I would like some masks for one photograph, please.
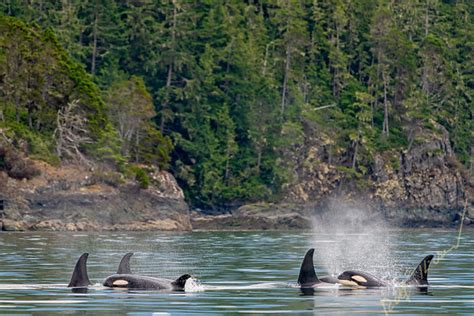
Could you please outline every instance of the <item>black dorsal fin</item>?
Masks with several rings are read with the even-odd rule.
[[[86,287],[92,284],[89,279],[88,277],[87,270],[87,265],[88,253],[85,253],[81,255],[76,264],[69,284],[68,287]]]
[[[125,254],[123,258],[122,258],[117,271],[117,274],[132,274],[130,267],[130,259],[133,254],[132,252]]]
[[[427,285],[428,283],[428,272],[431,261],[432,260],[434,256],[433,255],[429,255],[425,257],[415,269],[410,277],[407,281],[408,284],[414,283],[420,285]]]
[[[172,284],[173,285],[175,290],[184,290],[185,285],[187,280],[192,277],[192,276],[188,274],[184,274],[175,280]]]
[[[304,258],[300,269],[300,273],[298,279],[298,284],[302,286],[310,286],[317,283],[321,283],[317,277],[314,269],[313,260],[314,249],[309,249],[306,254]]]

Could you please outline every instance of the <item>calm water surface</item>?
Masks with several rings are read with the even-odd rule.
[[[473,315],[474,308],[474,232],[468,231],[463,233],[457,248],[443,253],[457,243],[457,231],[424,230],[420,231],[388,231],[375,238],[368,251],[363,249],[360,242],[375,237],[363,235],[339,236],[309,232],[208,232],[174,233],[149,232],[145,233],[48,233],[31,232],[25,233],[0,233],[0,314],[49,315],[55,314],[106,315],[227,314],[312,314],[347,315],[384,314],[384,310],[392,314],[415,315],[451,314],[456,315]],[[356,267],[371,271],[381,271],[381,275],[402,278],[427,254],[437,254],[441,260],[432,263],[429,277],[431,285],[426,293],[403,287],[385,289],[351,290],[333,286],[317,290],[313,293],[303,293],[294,286],[303,255],[309,247],[316,247],[315,264],[318,275],[322,275],[337,269]],[[129,251],[135,252],[131,261],[132,271],[140,274],[173,278],[185,273],[191,273],[198,281],[184,293],[171,293],[102,289],[100,282],[115,271],[122,256]],[[77,258],[84,252],[90,252],[88,265],[89,276],[96,285],[84,294],[72,293],[66,286]],[[375,257],[381,253],[388,257],[381,266],[373,267],[372,253]],[[389,252],[385,244],[390,236]],[[327,255],[331,249],[338,250]]]

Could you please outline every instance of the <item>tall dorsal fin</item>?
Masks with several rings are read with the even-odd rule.
[[[130,267],[130,259],[133,254],[132,252],[125,254],[123,258],[122,258],[117,271],[117,274],[132,274]]]
[[[414,283],[420,285],[427,285],[428,283],[428,272],[430,263],[434,256],[433,255],[429,255],[425,257],[415,269],[410,277],[407,281],[408,285]]]
[[[298,279],[298,284],[301,286],[310,286],[317,283],[321,283],[317,277],[314,269],[313,260],[314,249],[313,248],[308,250],[304,258],[300,269],[300,273]]]
[[[89,279],[88,277],[87,270],[87,265],[88,253],[85,253],[81,255],[76,264],[69,284],[68,287],[86,287],[92,284]]]

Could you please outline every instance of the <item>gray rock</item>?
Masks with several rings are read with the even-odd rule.
[[[77,179],[60,178],[54,177],[49,181],[44,181],[33,189],[22,189],[29,184],[15,182],[21,189],[10,190],[10,200],[8,208],[4,211],[3,229],[8,230],[81,230],[188,230],[192,229],[187,205],[184,200],[184,195],[171,174],[161,171],[156,171],[152,176],[158,186],[151,184],[147,190],[140,189],[138,185],[132,182],[111,186],[106,184],[82,185]]]

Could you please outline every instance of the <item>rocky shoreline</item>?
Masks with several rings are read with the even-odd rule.
[[[334,213],[334,209],[316,210],[304,205],[286,204],[273,204],[264,203],[260,204],[246,205],[232,212],[219,215],[206,215],[193,211],[191,213],[191,223],[194,230],[302,230],[315,228],[315,222]],[[462,216],[463,212],[459,212],[455,210],[441,212],[434,210],[420,209],[422,210],[393,209],[380,211],[372,207],[362,208],[358,202],[356,208],[358,215],[362,213],[363,217],[356,220],[362,224],[367,225],[373,224],[374,218],[383,222],[387,227],[396,228],[457,228],[463,219],[463,226],[474,228],[473,207]],[[350,203],[344,203],[345,212],[351,212]],[[340,220],[340,226],[345,225],[346,218]],[[337,222],[338,218],[333,218],[332,223]]]
[[[56,197],[55,203],[43,204],[37,200],[33,200],[39,207],[23,213],[17,217],[0,219],[0,230],[7,231],[171,231],[218,231],[275,230],[303,230],[314,229],[314,222],[330,214],[334,214],[334,210],[317,210],[304,205],[263,203],[246,205],[227,213],[215,215],[205,214],[196,210],[188,211],[187,205],[181,200],[172,200],[142,193],[130,193],[133,191],[123,191],[106,194],[83,194],[71,196]],[[440,212],[433,210],[386,210],[381,212],[371,208],[362,208],[357,204],[357,221],[364,225],[373,224],[374,218],[383,220],[387,227],[396,228],[458,228],[462,219],[464,228],[474,228],[474,221],[471,208],[462,218],[462,212],[452,211]],[[341,218],[339,225],[346,225],[347,218]],[[344,207],[350,211],[350,203],[345,202]],[[339,221],[337,218],[332,218],[333,223]],[[41,209],[48,210],[45,216]],[[353,218],[348,225],[353,226]],[[129,201],[134,199],[133,206]],[[363,216],[359,216],[361,208]]]
[[[134,181],[128,181],[121,179],[115,183],[108,181],[97,181],[96,173],[80,166],[67,166],[59,168],[54,168],[42,162],[34,162],[41,171],[41,175],[29,181],[20,181],[4,177],[4,186],[1,197],[4,201],[0,219],[1,229],[6,231],[37,230],[72,231],[129,230],[192,230],[188,208],[182,191],[171,174],[164,171],[155,171],[150,175],[153,180],[147,190],[143,189]]]
[[[41,175],[28,180],[15,180],[0,171],[0,229],[6,231],[29,230],[86,231],[117,230],[135,231],[148,230],[188,231],[193,230],[295,230],[312,228],[315,220],[328,214],[336,218],[335,211],[344,210],[344,215],[358,209],[358,220],[370,222],[376,216],[392,227],[426,228],[431,227],[458,227],[462,219],[465,227],[474,227],[474,178],[454,157],[447,131],[437,124],[436,131],[424,129],[413,131],[412,142],[407,150],[377,154],[370,175],[362,185],[355,185],[359,180],[350,178],[328,160],[326,147],[330,145],[319,136],[307,138],[303,147],[289,149],[287,159],[296,162],[294,180],[286,186],[280,203],[259,203],[244,205],[233,210],[212,215],[199,210],[189,210],[182,190],[171,173],[154,169],[148,172],[152,183],[144,190],[136,181],[125,179],[123,175],[105,170],[91,170],[83,166],[73,165],[54,167],[39,161],[34,161],[35,168],[41,171]]]
[[[191,212],[191,221],[193,229],[198,230],[283,230],[306,229],[310,229],[312,225],[311,213],[306,209],[298,205],[284,204],[274,204],[262,203],[258,204],[246,205],[226,214],[216,215],[205,215],[195,211]]]

